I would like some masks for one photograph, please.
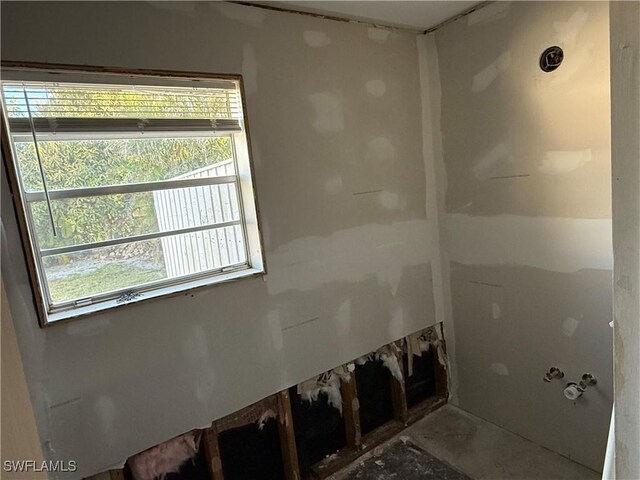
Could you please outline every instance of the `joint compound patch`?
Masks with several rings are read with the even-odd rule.
[[[374,27],[369,27],[367,33],[369,39],[378,43],[383,43],[387,41],[392,31],[388,30]]]
[[[389,139],[385,137],[376,137],[367,143],[367,151],[366,155],[368,160],[383,163],[395,162],[396,158],[396,152],[395,148]]]
[[[388,331],[391,338],[398,338],[402,336],[404,329],[405,323],[404,314],[402,306],[398,305],[394,308],[389,320],[388,327]]]
[[[379,204],[384,208],[388,210],[400,210],[405,208],[406,203],[400,196],[400,195],[394,192],[385,191],[381,191],[378,196]]]
[[[340,95],[328,92],[318,92],[310,95],[309,98],[315,114],[312,125],[316,132],[323,134],[334,133],[341,133],[344,129],[344,120],[342,108],[342,100]]]
[[[347,336],[351,331],[351,301],[347,298],[340,306],[338,310],[336,315],[336,319],[338,330],[338,336]]]
[[[579,321],[576,319],[571,317],[567,317],[563,322],[562,327],[562,331],[565,336],[570,337],[574,334],[579,325]]]
[[[505,364],[501,363],[492,363],[491,366],[491,370],[495,373],[501,376],[505,376],[509,375],[509,371],[507,366]]]
[[[550,151],[546,152],[545,157],[539,169],[543,173],[555,175],[560,174],[566,174],[578,169],[593,160],[591,149],[583,149],[585,150],[565,151]]]
[[[582,31],[586,24],[589,14],[583,8],[579,8],[566,22],[554,22],[553,27],[556,33],[556,41],[566,47],[575,47],[578,35]]]
[[[330,38],[328,37],[326,33],[318,31],[304,31],[303,36],[304,40],[307,45],[314,48],[319,48],[324,47],[330,44],[331,42]]]
[[[492,170],[496,167],[499,167],[510,160],[510,146],[506,143],[500,143],[484,154],[475,164],[473,168],[474,175],[480,180],[486,180],[490,178]]]
[[[383,96],[386,92],[386,83],[381,80],[370,80],[365,83],[365,88],[368,93],[374,96],[379,97]]]
[[[511,62],[511,56],[509,51],[503,53],[493,62],[484,69],[474,76],[472,84],[472,90],[475,94],[483,91],[491,85],[500,75],[502,73],[507,70]]]
[[[339,193],[343,188],[343,180],[341,176],[337,176],[332,178],[331,178],[326,181],[324,186],[325,188],[325,193],[333,195]]]

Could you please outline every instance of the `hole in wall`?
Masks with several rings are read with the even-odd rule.
[[[558,46],[552,46],[544,50],[540,57],[539,64],[540,68],[545,72],[551,72],[555,70],[559,67],[562,62],[564,58],[564,53],[562,49]]]
[[[245,480],[250,479],[273,480],[284,480],[284,469],[277,421],[271,418],[261,427],[255,423],[221,432],[218,437],[224,480]]]
[[[433,348],[430,348],[428,352],[423,352],[421,356],[412,355],[413,369],[411,377],[408,375],[409,367],[408,369],[409,356],[405,353],[403,356],[404,372],[406,372],[404,380],[405,384],[406,398],[408,408],[412,408],[436,393],[435,365],[434,360]]]
[[[300,465],[304,473],[309,473],[312,465],[320,461],[327,456],[346,446],[345,424],[342,416],[339,411],[328,403],[326,393],[321,393],[316,401],[310,403],[302,399],[294,385],[289,390],[297,450]]]
[[[355,372],[356,384],[360,406],[359,410],[362,434],[365,435],[393,418],[393,405],[391,389],[391,375],[389,371],[380,360],[372,360],[360,365],[356,365]]]

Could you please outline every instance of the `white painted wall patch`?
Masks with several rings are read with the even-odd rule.
[[[565,174],[573,171],[592,161],[592,149],[583,149],[585,150],[563,151],[547,151],[539,169],[541,172],[549,174]]]
[[[556,32],[556,37],[557,41],[563,48],[576,46],[577,37],[584,27],[590,14],[580,7],[566,22],[554,22],[553,27]]]
[[[342,108],[342,102],[341,95],[329,92],[318,92],[310,95],[309,98],[315,113],[315,117],[312,122],[312,126],[317,132],[322,134],[333,133],[341,133],[344,129],[344,120]]]
[[[368,142],[366,155],[368,160],[383,163],[394,162],[396,159],[396,152],[395,148],[389,139],[385,137],[377,137]]]
[[[509,159],[510,151],[510,146],[506,143],[499,143],[489,151],[482,156],[475,164],[473,168],[474,175],[480,180],[486,180],[490,178],[492,169],[500,163],[507,161]]]
[[[483,91],[491,85],[499,76],[503,72],[507,70],[511,62],[511,55],[509,51],[503,53],[493,62],[473,77],[472,86],[472,90],[475,94]]]
[[[386,42],[391,32],[390,30],[382,29],[381,28],[369,27],[367,33],[369,39],[376,42],[381,43]]]
[[[587,268],[612,270],[612,260],[611,219],[568,218],[546,217],[530,217],[510,215],[483,217],[460,214],[447,214],[444,221],[446,240],[450,259],[455,262],[470,265],[525,265],[558,272],[575,272]]]
[[[498,375],[502,376],[506,376],[509,375],[509,371],[507,366],[505,364],[496,362],[491,364],[491,370]]]
[[[336,176],[331,178],[325,182],[325,192],[329,194],[336,194],[340,192],[343,188],[343,181],[341,176]]]
[[[303,36],[305,43],[311,47],[315,48],[319,48],[327,46],[332,42],[325,32],[315,31],[304,31]]]
[[[366,82],[365,87],[368,93],[374,96],[379,97],[384,95],[386,91],[386,83],[381,80],[370,80]]]
[[[575,333],[575,331],[579,325],[579,321],[576,319],[572,317],[567,317],[563,322],[562,327],[562,331],[565,336],[570,337]]]
[[[397,193],[384,190],[378,194],[378,201],[382,207],[388,210],[401,210],[406,206],[406,202],[402,199],[398,193]]]

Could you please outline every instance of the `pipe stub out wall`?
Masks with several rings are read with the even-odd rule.
[[[562,49],[558,46],[552,46],[544,50],[540,57],[539,64],[541,69],[545,72],[551,72],[555,70],[559,67],[562,62],[564,58],[564,53]]]

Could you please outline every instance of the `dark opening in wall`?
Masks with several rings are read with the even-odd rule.
[[[346,440],[344,420],[339,411],[328,403],[326,394],[321,393],[316,401],[310,403],[302,399],[295,386],[289,389],[295,436],[299,463],[303,475],[308,474],[311,466],[331,454],[346,446]]]
[[[224,480],[251,480],[255,479],[268,480],[284,480],[284,472],[278,427],[276,419],[270,419],[263,424],[262,429],[255,422],[242,427],[227,430],[219,434],[218,439]]]
[[[362,365],[356,365],[355,372],[357,390],[358,394],[361,431],[363,435],[370,432],[393,418],[393,405],[391,389],[391,375],[389,371],[380,360],[371,360]]]
[[[405,386],[407,406],[410,409],[422,401],[430,397],[436,393],[436,379],[433,349],[432,347],[429,351],[425,352],[420,356],[413,355],[413,373],[410,377],[408,366],[409,359],[406,353],[403,356],[403,360],[405,376]]]

